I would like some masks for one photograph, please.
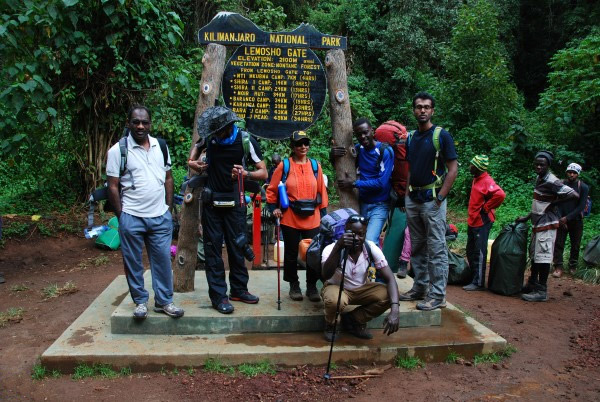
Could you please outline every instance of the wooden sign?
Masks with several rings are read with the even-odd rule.
[[[215,16],[211,22],[199,30],[198,39],[200,44],[216,43],[226,45],[280,46],[287,47],[305,47],[315,49],[340,49],[345,50],[347,46],[347,37],[323,34],[310,24],[302,24],[293,31],[289,32],[264,32],[251,21],[237,13],[221,12]]]
[[[288,139],[294,130],[304,130],[316,121],[325,101],[326,89],[325,73],[320,61],[311,49],[303,48],[256,46],[240,46],[233,54],[225,68],[222,84],[223,95],[226,106],[246,121],[246,130],[260,137],[270,139]]]

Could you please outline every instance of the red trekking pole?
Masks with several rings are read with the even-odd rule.
[[[278,298],[277,302],[278,306],[278,310],[281,310],[280,284],[280,240],[280,221],[278,217],[276,220],[276,235],[277,257],[277,270],[278,282],[277,280],[278,286]]]
[[[246,205],[245,202],[244,180],[243,177],[243,169],[238,169],[238,173],[237,177],[238,181],[239,197],[239,202],[241,207],[243,207]]]

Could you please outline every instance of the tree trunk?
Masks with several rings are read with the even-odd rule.
[[[176,260],[174,266],[174,292],[190,292],[194,290],[194,280],[197,255],[198,229],[199,219],[201,215],[201,204],[199,200],[201,189],[196,188],[193,193],[192,202],[183,204],[180,215],[180,227]],[[198,100],[194,120],[192,148],[199,138],[197,131],[197,118],[207,108],[213,106],[220,93],[220,84],[225,67],[226,49],[223,45],[209,44],[202,59],[203,69]],[[189,170],[188,178],[196,174],[193,170]]]
[[[333,138],[333,145],[346,147],[347,152],[344,157],[336,158],[335,164],[336,174],[337,178],[343,178],[356,180],[355,153],[353,143],[352,120],[347,83],[346,65],[344,52],[338,48],[327,52],[325,63],[328,79],[328,87],[331,109],[331,118]],[[344,208],[349,207],[359,211],[359,205],[356,189],[341,189],[337,188],[340,199],[340,207]]]

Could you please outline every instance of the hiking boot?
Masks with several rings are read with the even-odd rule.
[[[321,298],[317,288],[316,284],[308,284],[307,282],[307,286],[306,295],[311,302],[320,302]]]
[[[408,269],[408,263],[407,261],[399,260],[398,266],[398,270],[396,276],[401,279],[402,279],[406,278]]]
[[[338,338],[339,334],[339,332],[336,327],[335,333],[334,330],[334,324],[330,324],[327,322],[325,322],[324,338],[325,338],[327,342],[331,342]]]
[[[427,297],[423,302],[417,303],[416,308],[419,310],[425,311],[429,311],[434,310],[440,308],[444,308],[446,307],[446,303],[445,299],[435,299]]]
[[[341,314],[341,322],[344,329],[349,333],[359,338],[368,340],[373,338],[373,336],[367,329],[367,324],[362,324],[357,321],[356,320],[351,313]]]
[[[535,287],[535,283],[530,277],[525,285],[522,287],[521,292],[521,293],[525,294],[533,292]]]
[[[485,287],[481,286],[478,285],[474,283],[471,283],[463,287],[463,290],[468,291],[485,291]]]
[[[212,304],[215,309],[219,312],[223,314],[229,314],[233,312],[234,310],[234,306],[230,303],[228,298],[224,297],[219,304]]]
[[[136,304],[136,307],[133,314],[134,319],[144,319],[147,317],[148,313],[147,304],[145,303],[139,303],[141,304]]]
[[[154,312],[161,313],[163,313],[171,317],[176,318],[182,317],[184,314],[184,310],[178,307],[173,303],[169,303],[165,305],[161,306],[160,306],[155,303]]]
[[[408,301],[423,300],[425,296],[425,292],[419,292],[413,289],[412,289],[405,293],[399,294],[399,300],[402,301]]]
[[[298,281],[294,282],[291,282],[290,285],[289,295],[292,300],[297,301],[302,301],[303,297],[301,289]]]
[[[527,294],[522,294],[521,297],[524,300],[530,302],[544,302],[548,300],[547,292],[544,290],[536,290],[532,292]]]
[[[230,300],[235,301],[240,301],[247,304],[257,304],[259,301],[259,297],[254,295],[253,295],[247,291],[246,291],[237,295],[231,294],[230,295]]]
[[[563,272],[561,268],[556,268],[552,275],[555,278],[559,278],[561,277]]]

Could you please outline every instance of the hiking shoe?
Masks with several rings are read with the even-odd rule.
[[[233,312],[234,310],[234,306],[230,303],[228,298],[224,297],[219,304],[214,304],[213,302],[213,308],[217,310],[219,312],[223,314],[229,314]]]
[[[289,295],[292,300],[297,301],[302,301],[303,297],[301,289],[298,281],[294,282],[291,282],[290,285]]]
[[[316,284],[307,284],[307,286],[306,295],[311,302],[320,302],[321,298],[317,288]]]
[[[407,292],[402,294],[399,294],[399,300],[402,301],[408,301],[423,300],[425,297],[425,293],[417,292],[416,290],[412,289]]]
[[[324,337],[327,342],[331,342],[338,338],[339,336],[339,332],[336,327],[335,333],[334,330],[334,324],[330,324],[326,321],[325,324]]]
[[[557,268],[552,274],[553,277],[555,278],[559,278],[561,277],[563,272],[561,268]]]
[[[535,283],[530,277],[527,282],[521,289],[521,293],[523,293],[524,294],[533,292],[535,287]]]
[[[147,317],[148,313],[147,304],[145,303],[139,303],[141,304],[136,304],[136,307],[132,316],[136,319],[144,319]]]
[[[416,308],[419,310],[425,311],[429,311],[434,310],[440,308],[444,308],[446,307],[446,303],[445,299],[435,299],[427,297],[423,302],[417,303]]]
[[[240,301],[249,304],[256,304],[260,301],[258,296],[253,295],[247,291],[245,291],[238,295],[230,294],[230,300],[235,301]]]
[[[536,290],[532,292],[527,294],[522,294],[521,297],[524,300],[530,302],[544,302],[548,300],[547,292],[545,291],[540,290]]]
[[[356,320],[351,313],[341,314],[341,322],[344,329],[349,333],[359,338],[364,339],[372,339],[373,335],[367,330],[367,324],[362,324],[357,321]]]
[[[163,313],[171,317],[176,318],[182,317],[184,314],[184,310],[178,307],[173,303],[169,303],[165,305],[161,306],[155,303],[154,312],[161,313]]]
[[[468,291],[485,291],[485,287],[472,283],[469,284],[463,287],[463,290]]]

